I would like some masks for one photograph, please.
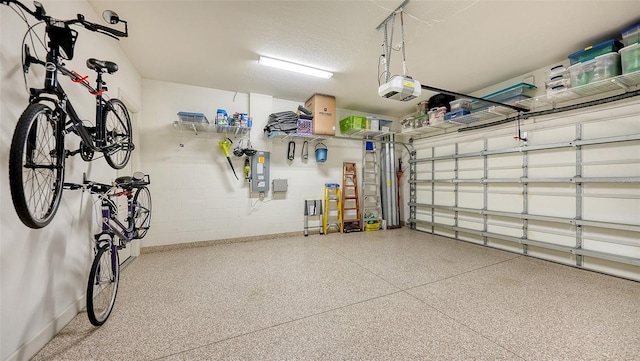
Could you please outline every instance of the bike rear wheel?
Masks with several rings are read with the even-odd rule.
[[[95,326],[101,326],[109,317],[115,303],[119,282],[119,260],[116,248],[109,243],[99,248],[94,259],[91,269],[88,282],[86,298],[88,319]]]
[[[133,139],[130,116],[126,106],[119,99],[110,99],[106,104],[105,110],[103,114],[103,121],[106,149],[104,152],[107,163],[114,169],[121,169],[126,166],[130,158],[133,147]]]
[[[64,148],[62,135],[59,122],[51,108],[43,104],[34,103],[28,106],[20,117],[14,132],[10,149],[9,162],[9,177],[12,200],[17,214],[21,221],[28,227],[37,229],[47,226],[56,214],[62,194],[64,173]]]
[[[149,189],[146,187],[142,187],[137,190],[134,197],[133,203],[135,204],[134,215],[134,225],[138,232],[135,238],[140,239],[144,237],[148,231],[150,227],[151,212],[152,208],[151,197]]]

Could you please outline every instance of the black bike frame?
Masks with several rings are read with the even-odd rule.
[[[86,145],[95,151],[102,151],[104,148],[105,139],[103,120],[103,111],[107,104],[102,94],[107,89],[103,86],[102,77],[102,73],[98,72],[97,81],[97,88],[95,89],[88,84],[80,80],[78,76],[61,65],[50,61],[45,64],[46,71],[45,80],[45,87],[41,89],[30,88],[31,92],[30,103],[37,103],[45,101],[54,103],[57,110],[60,114],[61,122],[69,116],[70,120],[63,125],[70,126],[63,131],[65,135],[75,130],[82,139]],[[96,136],[92,137],[91,135],[83,125],[81,120],[58,80],[58,71],[87,88],[96,98]],[[52,49],[47,57],[48,60],[56,57],[57,50]],[[56,100],[42,95],[53,95],[58,99]]]

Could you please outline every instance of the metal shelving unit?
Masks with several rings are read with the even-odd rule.
[[[568,89],[548,95],[546,94],[531,98],[521,100],[515,103],[518,106],[532,110],[554,109],[560,104],[578,101],[585,98],[616,92],[627,93],[640,86],[640,71],[622,75],[577,87]],[[416,128],[404,129],[401,134],[412,135],[416,135],[429,134],[438,131],[442,131],[449,128],[485,123],[506,119],[517,114],[514,110],[506,107],[498,106],[492,106],[488,108],[478,111],[472,111],[471,114],[462,116],[451,120],[446,120],[442,123]]]
[[[392,132],[388,131],[377,131],[366,129],[357,129],[348,133],[343,133],[342,136],[348,137],[373,139],[387,135],[392,134],[394,134]]]
[[[186,130],[192,131],[197,135],[200,133],[220,133],[229,135],[240,136],[250,132],[251,128],[237,126],[233,126],[210,124],[202,122],[192,121],[184,121],[178,120],[174,122],[174,127],[182,131]]]
[[[296,140],[317,141],[322,141],[332,137],[328,135],[320,135],[300,133],[288,133],[277,131],[272,131],[268,136],[268,138],[273,139],[280,139],[281,141],[290,140]]]

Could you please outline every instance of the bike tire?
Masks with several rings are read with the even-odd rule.
[[[133,137],[130,116],[128,111],[123,102],[118,99],[110,99],[106,104],[103,114],[104,139],[106,148],[104,152],[105,158],[108,164],[114,169],[121,169],[125,167],[130,159],[133,148]]]
[[[36,229],[42,228],[49,224],[57,212],[62,194],[64,177],[64,140],[60,123],[52,109],[44,104],[35,103],[29,105],[22,114],[17,123],[10,148],[9,161],[9,174],[10,188],[13,204],[17,214],[21,221],[28,227]]]
[[[142,187],[137,190],[134,196],[133,203],[135,204],[134,213],[134,225],[137,231],[136,239],[142,239],[147,233],[150,227],[151,214],[152,210],[152,205],[150,192],[147,187]]]
[[[119,257],[116,249],[110,243],[99,248],[98,249],[93,262],[88,281],[86,297],[86,306],[88,318],[93,326],[100,326],[106,322],[112,311],[114,306],[119,284]]]

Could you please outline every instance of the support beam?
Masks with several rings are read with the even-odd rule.
[[[376,28],[376,30],[380,30],[394,15],[396,12],[404,8],[409,2],[409,0],[404,0],[398,7],[381,22]]]

